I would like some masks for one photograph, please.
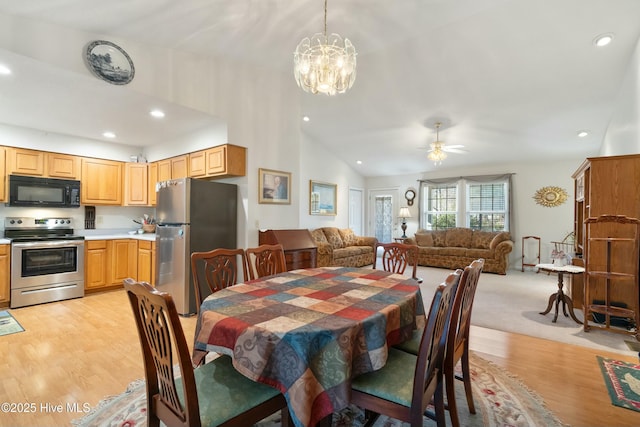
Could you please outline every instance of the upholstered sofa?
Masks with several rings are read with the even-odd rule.
[[[375,251],[375,246],[378,240],[374,237],[368,237],[356,236],[351,229],[341,229],[334,227],[325,227],[316,229],[310,231],[317,248],[317,267],[328,266],[360,267],[373,264]]]
[[[417,244],[419,249],[418,260],[418,265],[424,266],[441,267],[453,269],[465,267],[475,260],[481,258],[485,260],[483,271],[505,275],[508,268],[509,255],[513,248],[513,243],[508,232],[491,232],[475,230],[468,228],[452,228],[444,230],[418,230],[414,237],[407,239],[406,244]]]

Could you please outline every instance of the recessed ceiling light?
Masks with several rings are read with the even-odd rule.
[[[359,166],[360,164],[361,166],[362,162],[361,160],[357,160],[356,162]]]
[[[150,115],[156,118],[163,118],[165,117],[165,113],[161,110],[157,109],[155,109],[149,112]]]
[[[102,135],[106,138],[110,138],[111,139],[116,137],[116,134],[114,132],[108,131],[104,131]]]
[[[581,130],[577,132],[577,136],[581,138],[583,138],[589,135],[589,131],[585,130]]]
[[[303,116],[303,121],[308,122],[310,121],[310,118],[307,116]]]
[[[602,34],[597,36],[594,40],[594,45],[597,47],[603,47],[609,45],[612,41],[614,37],[615,36],[611,33],[605,33],[607,34]]]
[[[2,64],[0,64],[0,75],[7,75],[11,74],[11,70],[6,66]]]

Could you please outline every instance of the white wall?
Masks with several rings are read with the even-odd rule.
[[[640,153],[640,40],[639,40],[626,72],[617,97],[615,110],[605,136],[601,150],[601,155],[605,156],[631,154],[635,154]]]
[[[514,173],[513,182],[515,226],[510,230],[514,243],[514,250],[510,256],[510,268],[520,268],[522,256],[521,241],[522,236],[534,235],[541,238],[541,262],[548,262],[552,246],[551,241],[559,241],[573,230],[574,209],[573,205],[574,189],[571,176],[585,159],[577,158],[573,160],[552,161],[541,163],[515,163],[508,165],[498,165],[459,169],[450,169],[442,168],[435,172],[401,176],[368,178],[365,183],[368,189],[399,187],[400,206],[405,206],[404,193],[408,188],[419,189],[418,180],[450,177],[493,174]],[[537,189],[545,186],[557,186],[565,189],[568,194],[567,202],[557,207],[544,207],[535,203],[533,197]],[[407,235],[412,236],[418,229],[420,197],[416,197],[413,206],[409,208],[412,216],[407,222]]]
[[[333,227],[346,228],[349,224],[349,216],[348,212],[349,202],[349,187],[365,188],[365,179],[346,163],[325,148],[306,134],[301,134],[301,165],[298,182],[300,193],[299,213],[300,217],[300,228],[307,228],[312,229],[322,227]],[[337,216],[309,215],[309,202],[310,180],[332,183],[337,185]]]

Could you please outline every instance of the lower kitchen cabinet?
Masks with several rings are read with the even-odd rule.
[[[85,242],[85,290],[91,290],[108,286],[107,271],[108,262],[107,249],[107,240],[91,240]]]
[[[116,239],[112,240],[100,240],[86,241],[85,246],[85,290],[90,291],[117,286],[122,286],[123,280],[128,277],[137,278],[137,264],[138,259],[137,252],[137,241],[133,239]]]
[[[4,245],[0,245],[0,305],[6,305],[3,303],[8,303],[10,299],[10,245],[2,244]]]
[[[138,280],[147,282],[155,286],[156,247],[155,241],[140,240],[138,243]]]

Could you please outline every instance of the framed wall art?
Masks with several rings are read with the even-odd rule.
[[[259,198],[258,202],[261,204],[291,204],[291,173],[280,171],[259,168]]]
[[[310,183],[310,215],[337,215],[337,185],[329,183],[315,181],[311,180]]]

